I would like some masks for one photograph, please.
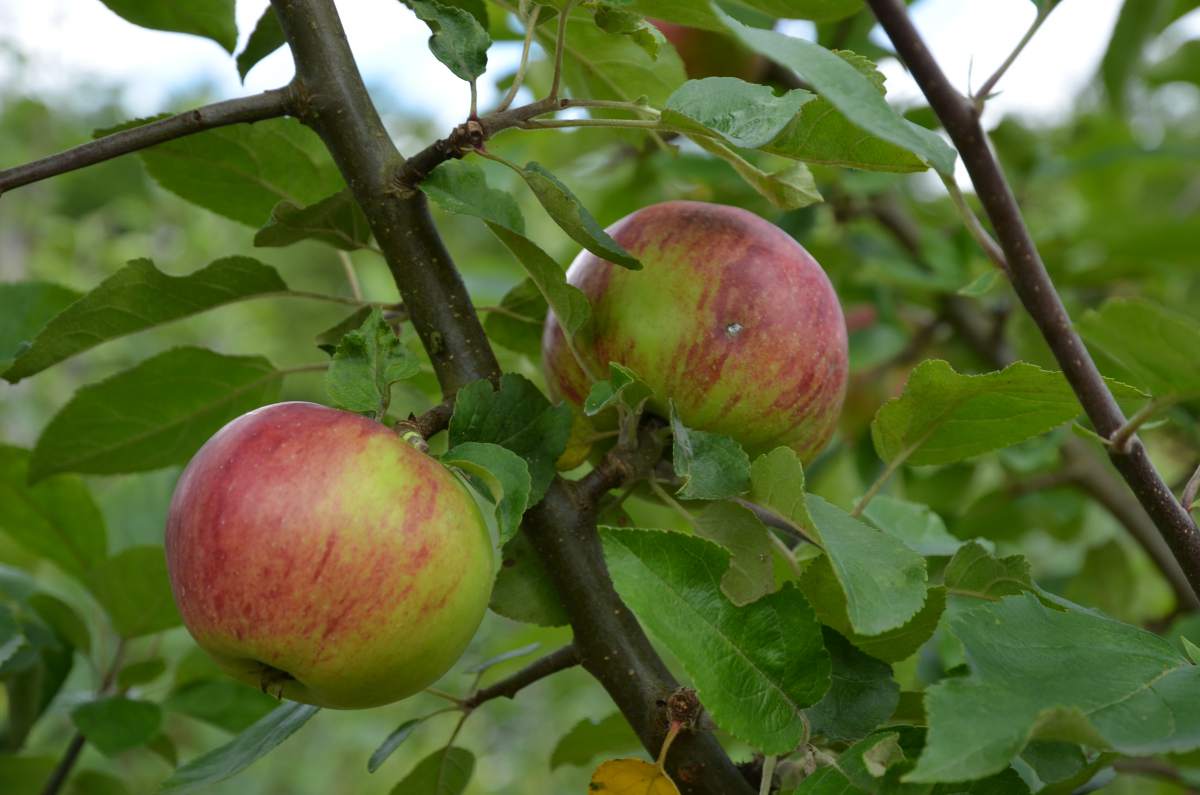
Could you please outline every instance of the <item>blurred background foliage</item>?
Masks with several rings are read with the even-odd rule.
[[[935,318],[948,295],[964,295],[976,315],[998,324],[1020,358],[1052,367],[1054,362],[1002,278],[996,278],[934,178],[813,168],[826,203],[781,214],[744,185],[727,166],[689,147],[670,153],[632,134],[585,131],[506,133],[489,146],[512,161],[536,159],[566,181],[604,226],[638,207],[673,197],[744,206],[778,223],[811,250],[834,281],[851,321],[852,384],[839,436],[809,471],[809,489],[847,508],[878,472],[867,424],[880,404],[900,390],[910,367],[922,358],[945,357],[965,372],[994,368]],[[1194,315],[1200,297],[1200,46],[1162,32],[1172,17],[1138,25],[1136,7],[1160,4],[1129,0],[1095,85],[1052,127],[1008,117],[994,129],[994,141],[1050,269],[1074,317],[1114,295],[1138,295]],[[254,230],[193,206],[154,184],[136,157],[127,157],[22,189],[0,199],[0,281],[45,280],[85,292],[134,258],[149,257],[166,273],[181,275],[230,254],[252,252],[298,289],[349,297],[349,286],[338,253],[318,243],[253,250]],[[1021,484],[1053,480],[1066,429],[975,462],[905,471],[888,493],[930,505],[956,537],[989,537],[1000,551],[1027,554],[1042,586],[1127,621],[1164,627],[1176,610],[1170,591],[1145,555],[1101,506],[1067,484],[1027,491]],[[295,298],[264,298],[237,304],[113,342],[0,392],[0,440],[26,448],[74,391],[176,345],[199,344],[227,354],[263,354],[280,368],[322,361],[313,338],[349,313],[346,307]],[[168,703],[164,729],[175,745],[140,748],[111,757],[86,747],[73,793],[150,792],[171,769],[163,757],[193,758],[274,705],[268,697],[223,680],[178,628],[129,642],[126,664],[162,659],[166,669],[130,692]],[[391,729],[442,704],[430,695],[362,713],[324,711],[286,746],[212,793],[382,793],[450,734],[453,715],[428,722],[372,777],[365,758]],[[575,669],[529,688],[515,701],[492,701],[470,718],[458,742],[479,756],[471,794],[581,792],[591,768],[548,764],[557,741],[580,720],[611,715],[612,703],[589,676]],[[37,792],[73,732],[67,713],[97,685],[97,670],[114,655],[115,636],[103,611],[80,586],[0,533],[0,592],[12,594],[32,584],[75,608],[91,634],[47,716],[36,725],[21,760],[0,756],[0,791]],[[0,87],[0,165],[16,164],[73,145],[128,117],[108,86],[92,86],[48,104],[23,92],[20,70]],[[166,507],[178,469],[85,480],[105,516],[110,552],[161,541]],[[480,308],[494,307],[524,274],[478,222],[438,214],[438,223]],[[523,626],[490,613],[466,657],[438,686],[462,694],[472,679],[463,670],[483,658],[538,641],[545,652],[570,639],[568,630]],[[1143,435],[1169,483],[1177,484],[1196,467],[1200,440],[1195,404],[1175,407],[1170,423]],[[564,264],[576,251],[507,170],[482,162],[492,184],[520,198],[532,237]],[[934,644],[896,669],[903,688],[918,689],[958,662],[953,644]],[[388,269],[374,252],[357,251],[349,258],[369,300],[398,300]],[[379,93],[389,124],[405,152],[441,134],[421,118],[402,115]],[[880,203],[901,208],[919,237],[923,266],[867,209]],[[398,386],[395,413],[424,409],[436,399],[432,376]],[[625,507],[641,526],[675,526],[671,512],[635,496]],[[1123,774],[1106,793],[1183,792],[1181,787]],[[282,398],[323,401],[319,375],[288,377]],[[503,368],[540,380],[536,359],[501,348]],[[878,54],[864,17],[843,46]],[[204,102],[206,92],[194,89],[171,104],[180,110]],[[494,678],[523,664],[515,659],[488,673]],[[928,123],[928,111],[914,107],[910,118]],[[1101,362],[1107,375],[1123,375],[1113,362]],[[0,716],[15,707],[0,694]]]

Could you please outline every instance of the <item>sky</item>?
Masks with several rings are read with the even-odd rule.
[[[141,29],[120,19],[99,0],[0,0],[0,81],[11,81],[16,75],[13,59],[1,53],[6,39],[28,58],[19,76],[27,93],[44,97],[73,93],[88,80],[117,85],[133,116],[160,112],[171,97],[189,89],[208,85],[220,99],[280,86],[290,78],[292,67],[289,54],[280,50],[259,64],[241,85],[232,58],[214,42],[196,37]],[[450,127],[465,117],[469,90],[431,57],[426,46],[428,30],[397,0],[338,0],[353,49],[370,86],[383,88],[407,110],[432,116],[440,127]],[[1066,111],[1094,74],[1120,6],[1120,0],[1064,0],[999,86],[1003,93],[990,101],[985,123],[993,123],[1010,111],[1049,121]],[[980,85],[1019,39],[1035,14],[1031,0],[920,0],[911,8],[915,20],[947,74],[961,90]],[[887,60],[880,66],[888,78],[889,97],[903,105],[917,102],[920,94],[899,63]],[[267,4],[266,0],[237,0],[237,15],[242,45]],[[490,65],[493,76],[508,72],[518,57],[517,45],[506,43],[493,51]],[[481,107],[486,108],[496,97],[486,76],[481,83]],[[810,24],[794,21],[783,26],[794,35],[811,36]],[[1194,14],[1187,25],[1200,31],[1200,20]]]

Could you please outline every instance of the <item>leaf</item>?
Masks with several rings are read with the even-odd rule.
[[[30,460],[30,479],[37,481],[59,472],[79,472],[101,474],[144,471],[187,462],[195,451],[225,423],[276,398],[282,373],[261,357],[224,356],[201,348],[185,347],[166,351],[112,377],[81,388],[44,428]]]
[[[668,98],[662,113],[662,122],[699,134],[716,133],[727,144],[737,147],[755,149],[770,143],[796,115],[804,104],[815,99],[815,95],[803,89],[795,89],[778,96],[770,87],[747,82],[733,77],[711,77],[687,81]]]
[[[736,607],[721,594],[720,577],[728,566],[728,555],[721,548],[705,540],[676,533],[604,527],[601,532],[605,554],[616,589],[637,616],[683,665],[705,706],[720,727],[766,753],[791,752],[807,733],[802,710],[817,701],[829,685],[829,661],[814,614],[798,591],[788,586],[745,607]]]
[[[1119,110],[1124,107],[1128,84],[1141,63],[1146,46],[1170,19],[1171,0],[1126,0],[1122,5],[1101,63],[1099,71],[1109,100],[1113,107]]]
[[[158,733],[162,718],[161,710],[156,704],[130,699],[123,696],[113,696],[84,703],[71,711],[71,718],[76,727],[92,745],[105,754],[111,756],[146,743]]]
[[[565,765],[584,766],[597,756],[640,748],[640,741],[621,713],[615,712],[598,721],[589,719],[580,721],[558,740],[551,755],[550,767],[553,771]]]
[[[274,749],[302,727],[320,708],[315,706],[291,702],[285,702],[228,743],[198,757],[178,768],[161,786],[159,793],[180,793],[201,790],[234,776]]]
[[[434,56],[454,74],[462,80],[473,83],[487,69],[487,53],[491,40],[486,30],[469,11],[433,0],[400,0],[428,25],[433,33],[427,44]]]
[[[584,9],[575,9],[567,22],[563,69],[563,80],[573,96],[610,100],[633,101],[643,98],[651,105],[661,107],[669,95],[687,80],[682,62],[673,48],[661,48],[655,57],[632,38],[621,34],[606,32],[596,25],[592,16]],[[544,25],[537,30],[538,41],[549,53],[554,51],[555,25]]]
[[[372,314],[374,307],[370,306],[363,306],[356,310],[333,326],[319,333],[314,339],[318,348],[332,356],[336,351],[337,345],[345,335],[359,329]]]
[[[545,210],[564,232],[576,242],[600,258],[631,270],[639,270],[642,266],[638,260],[607,234],[572,192],[550,172],[537,162],[530,161],[519,172]]]
[[[140,546],[126,549],[95,567],[86,577],[86,584],[98,601],[108,613],[117,632],[124,638],[134,638],[168,629],[181,623],[170,589],[164,552],[161,546]]]
[[[948,563],[943,576],[946,587],[950,593],[960,596],[967,596],[978,599],[997,600],[1005,596],[1017,594],[1034,589],[1029,563],[1022,555],[1013,555],[997,559],[975,540],[964,544]]]
[[[671,405],[671,424],[673,439],[673,457],[674,471],[684,482],[676,494],[683,499],[724,499],[744,492],[749,488],[750,464],[748,456],[738,443],[730,438],[719,434],[685,428]]]
[[[499,542],[503,544],[513,537],[519,528],[522,517],[529,504],[531,488],[529,468],[525,461],[513,452],[497,444],[478,442],[464,442],[454,446],[440,457],[443,464],[460,469],[485,484],[495,506],[496,519],[499,530]]]
[[[587,321],[590,311],[587,299],[581,291],[566,282],[566,276],[562,267],[524,234],[524,220],[513,196],[487,186],[484,172],[473,164],[462,161],[448,161],[437,168],[422,183],[421,188],[429,198],[447,211],[480,218],[523,266],[569,336],[574,336]]]
[[[375,773],[383,763],[416,729],[424,720],[420,718],[408,720],[402,723],[392,732],[388,736],[372,754],[368,761],[368,773]]]
[[[178,686],[163,703],[164,708],[210,724],[232,733],[243,731],[264,717],[278,706],[277,700],[263,692],[233,680],[221,674],[222,678],[189,681]]]
[[[540,558],[525,535],[520,533],[503,545],[501,553],[501,566],[494,584],[489,608],[498,614],[515,621],[543,626],[565,626],[569,621],[557,591],[550,579]]]
[[[888,172],[907,172],[922,171],[927,167],[924,160],[907,149],[871,134],[866,134],[825,96],[818,96],[816,100],[805,104],[796,117],[762,150],[781,156],[809,162]],[[876,89],[880,96],[884,96],[884,78],[869,59],[848,51],[834,51],[834,55],[843,60],[865,77]]]
[[[289,201],[281,201],[273,207],[268,221],[254,236],[254,245],[258,247],[284,247],[303,240],[316,240],[345,251],[349,251],[370,247],[371,231],[365,215],[348,188],[307,206],[300,207]]]
[[[957,781],[978,778],[1004,769],[1031,738],[1080,742],[1134,756],[1200,748],[1200,671],[1164,638],[1094,613],[1052,610],[1042,605],[1034,595],[1026,593],[957,610],[950,620],[950,631],[963,643],[971,675],[942,681],[926,690],[926,706],[930,726],[926,746],[908,780],[920,782]]]
[[[833,742],[853,742],[866,736],[892,715],[898,705],[900,688],[893,677],[890,666],[864,654],[833,630],[823,629],[824,644],[832,660],[831,686],[824,698],[806,711],[813,735],[820,735]]]
[[[694,138],[694,142],[702,148],[729,163],[748,185],[779,209],[790,210],[802,208],[824,200],[817,188],[811,171],[802,163],[794,163],[777,172],[769,173],[758,168],[729,148],[705,138]]]
[[[1189,316],[1139,299],[1110,299],[1098,310],[1089,310],[1077,322],[1080,332],[1089,344],[1099,349],[1129,374],[1136,385],[1144,388],[1158,399],[1186,399],[1200,396],[1200,369],[1196,365],[1194,352],[1200,349],[1200,322]]]
[[[477,674],[482,673],[502,663],[528,656],[541,648],[541,643],[536,642],[493,656],[465,670],[469,674]]]
[[[1066,379],[1059,373],[1019,361],[1000,371],[977,375],[960,375],[945,361],[928,359],[913,369],[902,394],[882,405],[870,427],[876,450],[886,463],[901,458],[914,465],[951,463],[1005,447],[1047,432],[1079,415],[1082,410]]]
[[[14,383],[101,343],[223,305],[259,295],[286,293],[288,288],[275,269],[249,257],[234,256],[217,260],[187,276],[175,277],[164,274],[148,259],[135,259],[51,319],[4,373],[6,380]]]
[[[29,486],[29,451],[0,444],[0,531],[35,555],[52,561],[64,571],[79,579],[107,556],[107,535],[104,519],[85,484],[75,476],[56,476]]]
[[[260,17],[245,46],[237,56],[236,62],[239,75],[244,81],[247,74],[253,66],[285,44],[285,37],[277,15],[272,7],[268,6]]]
[[[410,378],[420,372],[420,362],[407,348],[384,318],[381,310],[376,306],[357,330],[348,333],[338,342],[329,368],[325,376],[326,391],[333,405],[344,410],[372,415],[378,420],[386,415],[391,397],[391,388],[394,383]]]
[[[547,302],[531,279],[525,278],[507,292],[501,300],[498,311],[488,312],[483,325],[490,340],[512,351],[523,354],[534,361],[540,361],[543,329],[548,309]]]
[[[35,593],[27,599],[29,605],[48,626],[59,636],[67,641],[73,649],[77,649],[85,655],[91,652],[91,637],[88,627],[75,609],[59,598],[47,593]]]
[[[166,671],[166,662],[161,658],[152,658],[124,666],[120,671],[117,678],[118,686],[123,690],[146,684],[155,680]]]
[[[735,503],[722,501],[712,503],[695,515],[695,531],[698,536],[717,543],[730,553],[730,566],[721,579],[721,590],[735,606],[746,605],[775,590],[775,582],[773,548],[767,528],[752,511]]]
[[[713,3],[713,12],[736,38],[752,49],[801,75],[825,98],[859,128],[916,154],[943,174],[953,173],[956,152],[933,132],[906,121],[885,100],[871,81],[843,59],[814,43],[769,30],[755,29],[742,24],[722,11]]]
[[[530,505],[539,503],[556,473],[555,462],[564,450],[571,431],[572,417],[570,408],[566,405],[552,406],[534,384],[521,375],[510,373],[502,375],[498,391],[486,379],[474,382],[459,390],[449,426],[449,444],[453,447],[466,442],[487,442],[500,445],[520,456],[527,464],[531,482]]]
[[[632,758],[611,760],[602,763],[593,773],[588,789],[589,793],[602,793],[606,795],[679,795],[679,790],[664,770],[656,765],[642,760]]]
[[[475,758],[471,751],[455,746],[436,750],[426,757],[400,782],[391,791],[392,795],[406,795],[418,793],[422,795],[461,795],[466,789],[474,770]]]
[[[47,322],[67,306],[79,298],[80,294],[68,288],[53,283],[32,281],[15,283],[0,283],[0,305],[6,308],[0,315],[0,374],[5,374],[14,360]]]
[[[152,0],[102,0],[110,10],[132,23],[146,28],[197,35],[211,39],[231,54],[234,50],[237,39],[234,0],[192,0],[182,3],[163,3]]]
[[[962,546],[963,542],[949,533],[943,520],[927,506],[885,495],[876,495],[868,504],[862,515],[875,526],[897,539],[922,556],[951,556]]]
[[[863,0],[737,0],[736,6],[748,15],[755,13],[775,18],[804,19],[820,22],[834,21],[853,15],[863,8]],[[721,22],[707,4],[693,0],[633,0],[632,7],[651,17],[686,25],[717,31],[723,31]]]
[[[608,408],[621,405],[635,413],[640,413],[645,403],[652,395],[652,389],[642,381],[638,375],[628,368],[615,362],[609,362],[609,379],[593,383],[582,407],[586,416],[594,416]]]
[[[164,143],[140,152],[149,172],[160,185],[184,199],[230,219],[257,228],[268,220],[275,205],[284,200],[302,207],[317,202],[344,188],[344,182],[317,135],[294,119],[281,118],[217,128]]]
[[[863,523],[820,497],[808,495],[807,505],[818,533],[818,541],[826,554],[809,565],[802,583],[802,588],[808,595],[812,578],[821,576],[823,568],[836,579],[845,597],[846,614],[853,632],[865,635],[877,635],[902,626],[920,610],[926,599],[926,568],[924,559],[901,542]]]
[[[808,511],[805,496],[805,477],[802,464],[796,452],[789,447],[779,447],[756,458],[751,467],[751,480],[749,500],[771,510],[811,537],[816,535],[815,525]]]

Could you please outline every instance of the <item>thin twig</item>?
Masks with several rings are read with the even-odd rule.
[[[1010,187],[993,154],[972,103],[953,88],[909,18],[903,0],[868,0],[869,4],[961,155],[1005,255],[1014,289],[1041,332],[1097,432],[1108,439],[1125,423],[1125,417],[1074,327],[1041,258]],[[1172,550],[1194,590],[1200,591],[1200,530],[1160,476],[1143,447],[1135,442],[1126,453],[1109,448],[1110,457]]]
[[[1131,442],[1138,429],[1148,421],[1164,407],[1164,402],[1157,400],[1149,400],[1107,439],[1111,449],[1120,453],[1128,453]]]
[[[81,733],[76,733],[66,748],[62,757],[41,791],[41,795],[57,795],[66,782],[84,747],[85,739]],[[126,645],[124,638],[118,641],[111,663],[96,690],[97,698],[106,695],[112,687],[125,655]]]
[[[346,251],[339,249],[337,253],[342,266],[353,296],[355,300],[361,302],[363,298],[361,286],[352,261],[349,255]]]
[[[472,710],[484,703],[497,698],[514,698],[519,691],[532,684],[559,672],[579,665],[580,659],[577,647],[572,643],[546,655],[505,678],[487,687],[480,689],[461,701],[464,709]]]
[[[526,22],[526,29],[520,61],[510,89],[497,107],[496,112],[504,111],[512,104],[522,85],[527,67],[532,44],[541,10],[541,6],[535,6]]]
[[[102,162],[168,141],[219,127],[242,123],[250,123],[283,116],[292,112],[292,95],[290,86],[259,94],[206,105],[177,115],[122,130],[36,161],[0,171],[0,194],[21,186]]]
[[[554,59],[554,68],[551,86],[548,96],[549,100],[557,100],[561,84],[565,50],[566,30],[572,8],[577,0],[567,0],[560,11],[560,16],[557,29]]]
[[[956,182],[952,176],[943,175],[942,179],[952,202],[972,237],[980,247],[984,253],[1004,274],[1009,275],[1009,267],[1003,251],[996,242],[984,228],[978,217],[969,205]]]
[[[1200,465],[1188,480],[1182,492],[1181,499],[1181,503],[1187,511],[1191,511],[1196,503],[1197,497],[1200,492]]]
[[[759,795],[770,795],[772,789],[774,774],[778,757],[775,755],[766,755],[763,761],[762,776]]]
[[[1040,3],[1035,19],[1029,28],[1013,50],[997,69],[983,84],[975,94],[973,101],[976,114],[980,115],[995,86],[1013,64],[1031,40],[1048,17],[1055,4],[1051,3]]]

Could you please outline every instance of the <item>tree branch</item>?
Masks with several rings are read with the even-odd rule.
[[[368,219],[447,397],[474,379],[499,377],[499,368],[462,281],[431,220],[423,194],[396,185],[405,163],[388,137],[357,70],[332,0],[272,0],[297,64],[297,114],[321,135]],[[668,726],[661,704],[678,686],[637,622],[615,592],[605,566],[593,510],[567,482],[557,477],[541,502],[527,513],[522,527],[545,564],[570,619],[581,664],[605,687],[651,754],[658,752]],[[667,763],[682,791],[690,795],[749,795],[752,791],[712,734],[695,732],[680,736]]]
[[[1125,418],[1073,326],[1020,213],[1016,200],[991,150],[972,103],[956,91],[948,81],[909,18],[903,0],[868,0],[869,4],[957,148],[975,186],[977,194],[1003,249],[1015,291],[1038,327],[1098,433],[1107,439],[1125,424]],[[1200,531],[1157,472],[1136,436],[1126,451],[1110,449],[1109,456],[1155,524],[1189,579],[1193,590],[1200,589]]]
[[[465,710],[471,710],[488,701],[498,698],[514,698],[519,691],[528,686],[547,677],[580,664],[579,654],[574,644],[569,644],[537,660],[507,677],[487,687],[477,690],[460,703]]]
[[[45,179],[102,162],[174,139],[228,125],[254,122],[288,115],[291,111],[290,86],[252,96],[233,99],[204,106],[173,116],[117,132],[33,162],[0,171],[0,193]]]

